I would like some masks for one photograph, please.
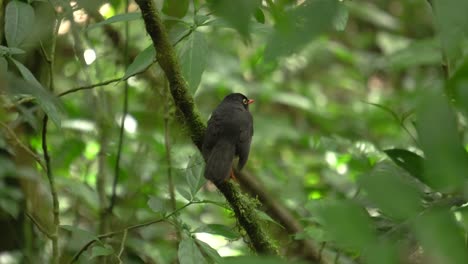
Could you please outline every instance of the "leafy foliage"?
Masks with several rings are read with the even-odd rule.
[[[138,4],[124,1],[27,1],[9,0],[1,7],[0,80],[2,108],[0,112],[0,221],[0,231],[6,239],[0,239],[0,250],[16,262],[65,263],[149,263],[289,263],[293,260],[322,263],[468,263],[466,239],[468,224],[466,211],[468,159],[467,155],[468,73],[466,0],[396,1],[283,0],[279,1],[171,0],[155,1],[176,54],[173,58],[162,58],[147,35]],[[238,182],[258,200],[257,214],[266,230],[273,234],[284,257],[254,256],[245,232],[214,186],[203,178],[204,160],[193,145],[179,109],[167,89],[167,82],[158,63],[163,59],[176,60],[201,118],[206,121],[214,108],[229,92],[241,92],[256,100],[250,109],[254,117],[255,131],[245,177],[253,177],[252,183],[241,178]],[[55,123],[42,134],[45,114]],[[54,213],[51,197],[59,198],[59,210]],[[113,200],[112,183],[118,172],[119,176]],[[59,237],[57,250],[48,243]],[[124,127],[119,126],[124,115]]]

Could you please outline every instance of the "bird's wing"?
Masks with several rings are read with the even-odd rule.
[[[247,161],[249,155],[251,142],[253,134],[253,121],[252,117],[250,113],[246,112],[247,116],[246,121],[241,124],[240,128],[240,132],[239,141],[237,145],[237,154],[239,157],[238,168],[239,170],[243,168]]]
[[[208,158],[210,153],[212,149],[216,143],[218,141],[221,127],[220,121],[221,123],[220,117],[217,113],[213,113],[213,114],[209,120],[207,126],[203,143],[202,151],[205,158]]]

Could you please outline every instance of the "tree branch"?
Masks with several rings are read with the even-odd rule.
[[[141,10],[143,19],[145,23],[146,30],[151,37],[155,48],[157,52],[157,59],[169,82],[170,90],[176,106],[183,115],[184,120],[189,130],[190,135],[194,144],[201,150],[204,134],[206,128],[195,108],[194,102],[192,97],[189,93],[173,48],[171,44],[167,33],[156,8],[153,1],[149,0],[136,0]],[[218,189],[222,192],[233,209],[239,223],[246,231],[250,238],[252,246],[258,253],[269,254],[277,254],[277,250],[273,243],[263,229],[255,211],[255,202],[241,193],[237,185],[230,182],[225,182],[217,185]]]

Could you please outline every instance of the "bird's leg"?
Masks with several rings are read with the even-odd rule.
[[[230,174],[230,178],[237,181],[237,179],[232,168],[231,167]]]

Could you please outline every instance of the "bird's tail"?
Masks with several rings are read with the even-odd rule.
[[[235,146],[227,141],[223,140],[219,140],[213,148],[207,161],[205,168],[205,178],[211,181],[216,184],[220,183],[229,177],[230,172],[235,153]]]

